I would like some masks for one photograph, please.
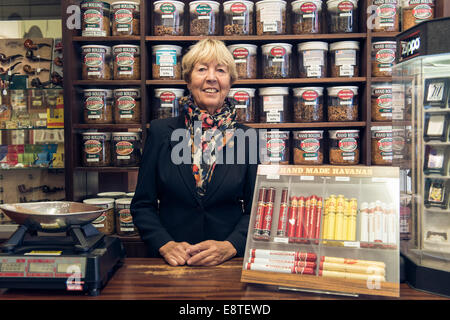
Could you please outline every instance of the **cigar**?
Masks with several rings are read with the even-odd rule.
[[[328,277],[338,278],[351,279],[359,280],[384,282],[386,281],[384,276],[369,274],[350,273],[348,272],[331,271],[325,270],[319,270],[319,276]]]
[[[271,187],[267,190],[266,195],[265,208],[264,213],[263,224],[261,234],[264,239],[270,239],[272,222],[273,214],[274,201],[276,194],[276,189]]]
[[[385,263],[380,261],[373,261],[363,260],[349,259],[337,257],[334,257],[322,256],[320,260],[320,262],[326,262],[343,264],[358,265],[373,266],[377,266],[384,269],[385,267]]]
[[[258,258],[254,258],[250,257],[248,260],[248,263],[278,265],[287,265],[300,267],[313,268],[315,269],[317,265],[316,264],[315,262],[302,260],[298,261],[292,260],[274,259]]]
[[[266,271],[284,273],[296,274],[300,274],[315,275],[315,271],[311,268],[292,266],[270,265],[272,264],[261,264],[247,263],[246,265],[246,269],[248,270],[261,271]]]
[[[309,197],[305,199],[305,209],[303,217],[303,223],[304,227],[303,232],[303,238],[310,238],[309,231],[310,218],[311,210],[311,197]]]
[[[312,195],[310,201],[310,216],[308,230],[308,238],[313,239],[311,238],[315,238],[315,233],[317,216],[317,197],[314,195]]]
[[[297,216],[298,206],[298,202],[296,197],[295,196],[291,198],[291,202],[289,215],[288,224],[288,232],[289,242],[294,242],[294,239],[296,235],[296,226],[298,217]]]
[[[322,210],[322,206],[323,206],[321,197],[320,196],[317,200],[316,222],[315,231],[315,236],[314,236],[317,240],[316,239],[315,244],[317,244],[319,243],[318,239],[320,238],[320,229]]]
[[[287,233],[286,229],[287,229],[286,225],[288,218],[288,189],[283,189],[282,191],[280,208],[278,221],[277,232],[277,236],[284,237],[288,234]]]
[[[253,234],[254,239],[259,239],[261,235],[262,228],[264,215],[265,207],[265,200],[267,189],[263,187],[259,189],[258,196],[257,210]]]
[[[281,251],[277,250],[255,249],[250,249],[250,257],[255,258],[275,259],[284,260],[307,261],[311,261],[313,262],[317,260],[317,255],[314,253],[310,253],[294,251]]]
[[[369,274],[373,274],[378,275],[385,276],[385,269],[377,265],[359,265],[345,264],[325,262],[320,262],[319,269],[322,270],[334,271],[354,273]]]
[[[295,242],[299,242],[299,238],[302,238],[303,236],[303,232],[302,228],[303,222],[303,213],[305,209],[305,200],[303,196],[302,196],[298,198],[298,202],[297,219],[296,221]]]

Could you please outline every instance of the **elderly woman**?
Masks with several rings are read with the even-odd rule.
[[[149,129],[135,193],[131,206],[131,212],[134,222],[149,250],[150,256],[161,256],[171,265],[217,265],[237,255],[243,256],[245,247],[256,173],[256,164],[249,163],[249,146],[246,140],[246,163],[241,164],[219,161],[217,150],[227,151],[236,129],[250,129],[235,121],[235,110],[228,100],[227,96],[231,86],[237,77],[236,67],[232,56],[221,41],[206,39],[197,43],[182,59],[183,77],[191,94],[180,99],[182,113],[177,117],[152,121]],[[180,142],[172,140],[174,132],[183,129],[187,132],[188,163],[173,161],[178,152],[173,152]],[[222,134],[223,139],[215,139],[207,136],[213,130]],[[210,157],[203,157],[206,152]]]

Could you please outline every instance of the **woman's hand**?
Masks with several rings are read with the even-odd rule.
[[[237,252],[233,245],[228,241],[223,241],[207,240],[191,246],[186,250],[187,254],[191,256],[187,261],[187,265],[204,266],[212,266],[220,264],[236,255]]]
[[[173,266],[177,266],[186,264],[186,262],[190,257],[186,250],[192,245],[186,242],[181,242],[169,241],[159,249],[160,253],[166,261],[168,263]]]

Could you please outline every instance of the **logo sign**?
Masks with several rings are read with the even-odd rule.
[[[275,47],[271,49],[270,54],[274,57],[283,57],[286,53],[286,52],[285,48],[281,47]]]
[[[232,4],[230,9],[231,9],[232,12],[237,14],[241,14],[247,11],[247,8],[245,4],[240,2],[238,2],[233,4]]]
[[[421,36],[419,32],[417,32],[402,40],[401,41],[399,62],[405,61],[411,59],[420,55],[421,53]]]

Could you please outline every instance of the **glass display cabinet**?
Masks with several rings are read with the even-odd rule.
[[[394,69],[393,85],[394,99],[393,123],[394,137],[393,141],[394,157],[394,166],[400,167],[403,180],[401,184],[401,210],[400,214],[401,252],[405,260],[406,281],[415,288],[444,295],[450,295],[450,224],[450,209],[448,205],[450,182],[450,174],[448,166],[448,157],[450,153],[449,123],[450,117],[449,101],[450,97],[450,43],[447,37],[450,30],[450,19],[444,18],[423,23],[402,33],[397,36],[397,64]]]

